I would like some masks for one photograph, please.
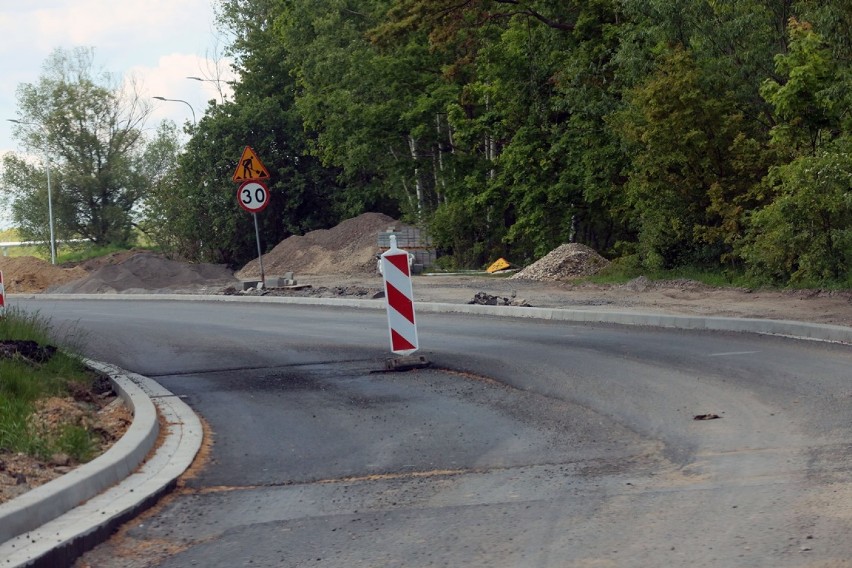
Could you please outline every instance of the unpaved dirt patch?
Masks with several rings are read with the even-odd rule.
[[[35,411],[29,418],[36,432],[48,433],[69,424],[91,427],[100,440],[96,453],[101,455],[123,436],[133,419],[132,413],[114,392],[102,393],[96,388],[80,388],[72,396],[48,398],[38,402]],[[64,454],[55,454],[46,459],[41,459],[19,453],[0,451],[0,505],[28,491],[51,481],[75,469],[81,464]]]
[[[0,257],[0,269],[3,273],[6,293],[34,293],[41,292],[50,287],[64,284],[86,276],[87,271],[79,267],[62,267],[52,265],[48,262],[38,258],[29,256],[20,257]]]

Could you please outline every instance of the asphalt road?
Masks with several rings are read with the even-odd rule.
[[[176,492],[81,560],[80,566],[128,567],[239,566],[491,566],[852,566],[852,419],[852,350],[847,346],[766,337],[447,315],[421,315],[418,322],[422,351],[434,364],[433,369],[401,373],[381,372],[388,347],[383,312],[277,305],[118,301],[27,301],[94,357],[154,378],[188,402],[209,423],[213,441],[208,461]],[[705,413],[720,416],[714,420],[694,420]]]

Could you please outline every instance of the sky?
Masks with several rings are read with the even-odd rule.
[[[140,94],[148,99],[157,96],[182,100],[187,103],[152,100],[154,110],[145,127],[153,132],[161,120],[170,119],[180,126],[192,119],[192,111],[200,120],[209,99],[219,98],[215,82],[201,82],[185,78],[191,75],[214,80],[217,61],[225,79],[231,79],[229,63],[221,55],[230,40],[215,28],[213,7],[217,0],[28,0],[0,0],[0,94],[0,155],[10,151],[24,153],[23,146],[13,138],[13,124],[6,119],[17,118],[16,88],[21,84],[37,82],[48,56],[57,48],[70,49],[80,46],[94,48],[95,68],[126,78],[134,77],[139,86]],[[11,225],[6,211],[0,211],[0,230]]]

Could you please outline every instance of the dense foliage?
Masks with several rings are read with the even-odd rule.
[[[252,145],[273,173],[272,206],[259,217],[266,248],[291,234],[326,226],[363,211],[382,211],[427,226],[440,249],[458,265],[480,266],[500,255],[523,264],[570,240],[587,244],[611,257],[626,257],[646,268],[694,267],[750,274],[754,280],[777,283],[849,285],[852,250],[852,193],[849,151],[852,146],[852,3],[848,0],[261,0],[219,0],[218,23],[234,37],[229,49],[239,76],[232,101],[211,103],[167,179],[153,185],[148,201],[146,229],[166,247],[188,257],[239,264],[254,255],[250,216],[235,207],[230,176],[244,145]]]
[[[559,0],[225,0],[221,21],[241,38],[234,45],[244,80],[270,71],[258,57],[274,52],[275,73],[288,76],[288,89],[266,94],[279,100],[305,144],[300,148],[334,171],[340,186],[326,195],[339,214],[367,209],[396,210],[428,226],[441,249],[463,265],[479,265],[501,254],[519,263],[536,258],[565,241],[584,242],[613,257],[629,255],[648,268],[691,266],[749,272],[754,278],[779,283],[846,282],[849,278],[851,197],[849,167],[851,47],[847,32],[852,13],[848,0],[823,2],[783,0]],[[250,42],[241,15],[261,8],[264,42]]]

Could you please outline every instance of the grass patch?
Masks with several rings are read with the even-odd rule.
[[[598,284],[607,284],[614,285],[623,284],[643,275],[651,281],[668,280],[691,280],[715,287],[731,287],[754,288],[760,287],[760,285],[747,277],[743,271],[717,269],[713,270],[687,266],[668,270],[650,270],[641,266],[635,257],[629,256],[613,260],[608,266],[593,276],[583,279],[583,281]]]
[[[113,245],[103,246],[88,245],[88,246],[79,247],[64,249],[61,253],[57,252],[57,262],[66,263],[79,263],[91,259],[109,255],[110,254],[132,250],[156,250],[151,247],[121,247]]]
[[[95,408],[85,408],[85,404],[66,402],[76,411],[68,416],[69,422],[63,422],[64,416],[52,416],[49,426],[38,415],[39,407],[52,397],[68,398],[71,392],[90,387],[96,377],[83,363],[81,358],[64,350],[59,350],[44,362],[38,362],[18,356],[0,357],[0,452],[18,452],[44,459],[56,453],[65,453],[77,462],[87,461],[94,456],[100,441],[97,435],[88,430],[79,418],[87,412],[95,412]],[[52,344],[49,323],[39,316],[13,309],[8,311],[5,318],[0,318],[0,340],[33,340],[42,346]]]
[[[115,245],[97,246],[89,242],[82,242],[56,243],[56,263],[76,263],[118,252],[130,250],[144,250],[159,251],[159,247],[155,246],[145,234],[137,230],[134,234],[134,246],[119,246]],[[33,245],[21,246],[10,246],[0,253],[12,257],[32,256],[50,262],[50,245],[46,242]],[[21,240],[19,233],[15,228],[0,232],[0,242],[16,242]]]
[[[0,231],[0,242],[15,242],[20,240],[19,235],[17,229],[11,228]]]

